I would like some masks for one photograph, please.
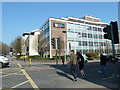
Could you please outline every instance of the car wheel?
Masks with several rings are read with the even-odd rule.
[[[85,60],[85,63],[87,63],[87,60]]]
[[[4,67],[3,66],[2,62],[1,64],[0,62],[0,68]]]

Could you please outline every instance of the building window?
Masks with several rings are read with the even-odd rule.
[[[90,26],[87,26],[87,30],[90,30]]]
[[[106,43],[104,43],[104,46],[106,46]]]
[[[88,34],[88,38],[92,38],[92,34]]]
[[[80,29],[80,25],[79,24],[75,24],[75,27],[76,29]]]
[[[81,37],[81,33],[78,33],[78,37]]]
[[[97,27],[93,27],[93,31],[97,31]]]
[[[90,50],[89,51],[89,52],[93,52],[95,50],[92,49]]]
[[[99,39],[103,39],[103,36],[101,35],[99,35]]]
[[[82,44],[83,46],[87,46],[87,41],[83,41]]]
[[[96,47],[100,46],[98,44],[98,42],[94,42],[94,46]]]
[[[102,29],[100,28],[97,29],[99,30],[97,31],[102,32]]]
[[[86,33],[82,33],[82,37],[87,37],[87,34]]]
[[[78,45],[81,46],[81,41],[80,42],[79,40]]]
[[[93,35],[95,36],[93,37],[97,39],[99,37],[97,35]]]
[[[89,42],[89,46],[93,46],[93,42]]]
[[[107,45],[103,42],[99,42],[99,43],[100,46],[104,46]]]
[[[92,30],[92,27],[90,25],[90,30]]]
[[[83,53],[87,53],[89,51],[87,50],[83,50]]]
[[[88,28],[84,25],[80,25],[80,28],[84,30],[86,30]]]

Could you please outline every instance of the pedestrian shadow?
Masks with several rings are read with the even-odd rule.
[[[58,72],[56,72],[57,74],[65,77],[71,80],[74,80],[69,76],[68,75],[68,74],[71,75],[70,69],[70,65],[50,65],[50,67],[52,67],[56,69],[63,71],[61,72],[56,71]]]
[[[66,74],[65,73],[56,71],[57,74],[61,76],[66,77],[68,79],[72,80],[73,82],[73,79],[69,76]]]
[[[116,88],[120,85],[114,85],[119,83],[115,82],[117,81],[117,78],[116,78],[110,75],[115,72],[113,68],[112,70],[113,67],[114,66],[108,63],[107,68],[108,68],[108,72],[111,74],[106,78],[102,78],[100,73],[98,72],[100,67],[100,64],[96,62],[94,63],[89,63],[85,64],[84,70],[86,75],[86,77],[84,79],[85,80],[92,83],[102,86],[106,87],[107,88]],[[59,72],[57,71],[56,73],[61,76],[65,77],[70,80],[74,80],[72,79],[73,77],[70,70],[70,65],[50,65],[50,67],[52,67],[56,69],[61,70],[61,72]],[[78,66],[76,72],[77,70],[77,78],[83,79],[81,78],[79,67],[78,69]],[[69,76],[70,74],[71,76],[72,77]]]
[[[66,77],[68,79],[69,79],[73,81],[73,77],[71,73],[71,69],[70,71],[71,67],[70,65],[50,65],[50,67],[52,67],[56,69],[61,70],[61,72],[56,71],[57,74],[61,76]],[[77,77],[80,78],[80,76],[77,72]],[[78,68],[76,71],[78,72]],[[72,77],[69,76],[70,74],[71,76]]]

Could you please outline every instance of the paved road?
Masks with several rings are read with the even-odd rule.
[[[108,73],[108,77],[106,78],[102,78],[99,72],[98,72],[100,68],[98,67],[100,67],[99,63],[86,63],[85,65],[85,69],[86,77],[85,79],[81,79],[80,77],[79,70],[78,71],[78,80],[77,82],[73,82],[72,79],[73,78],[70,72],[70,65],[64,65],[66,66],[60,65],[50,64],[38,62],[33,62],[29,67],[29,63],[27,61],[26,63],[24,62],[18,61],[14,59],[13,58],[13,62],[11,59],[10,63],[10,67],[4,68],[2,70],[2,74],[0,77],[2,77],[2,88],[41,88],[39,89],[44,88],[109,88],[107,89],[114,88],[118,88],[118,86],[120,86],[120,80],[118,83],[118,78],[115,77],[115,73],[117,69],[114,68],[116,68],[116,64],[107,63]],[[119,85],[118,84],[119,82]]]

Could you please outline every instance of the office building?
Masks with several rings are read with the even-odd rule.
[[[90,16],[85,16],[81,18],[69,17],[63,18],[65,17],[59,18],[54,18],[50,17],[40,28],[40,33],[38,41],[38,46],[40,53],[41,56],[44,57],[49,57],[51,58],[56,55],[56,49],[52,44],[51,40],[55,38],[55,42],[56,40],[56,38],[60,38],[60,46],[57,52],[58,57],[59,56],[66,55],[70,54],[70,50],[74,50],[75,52],[80,51],[81,53],[94,52],[102,53],[106,53],[111,44],[110,40],[105,40],[104,38],[104,34],[103,29],[108,23],[101,22],[99,18],[94,17]]]

